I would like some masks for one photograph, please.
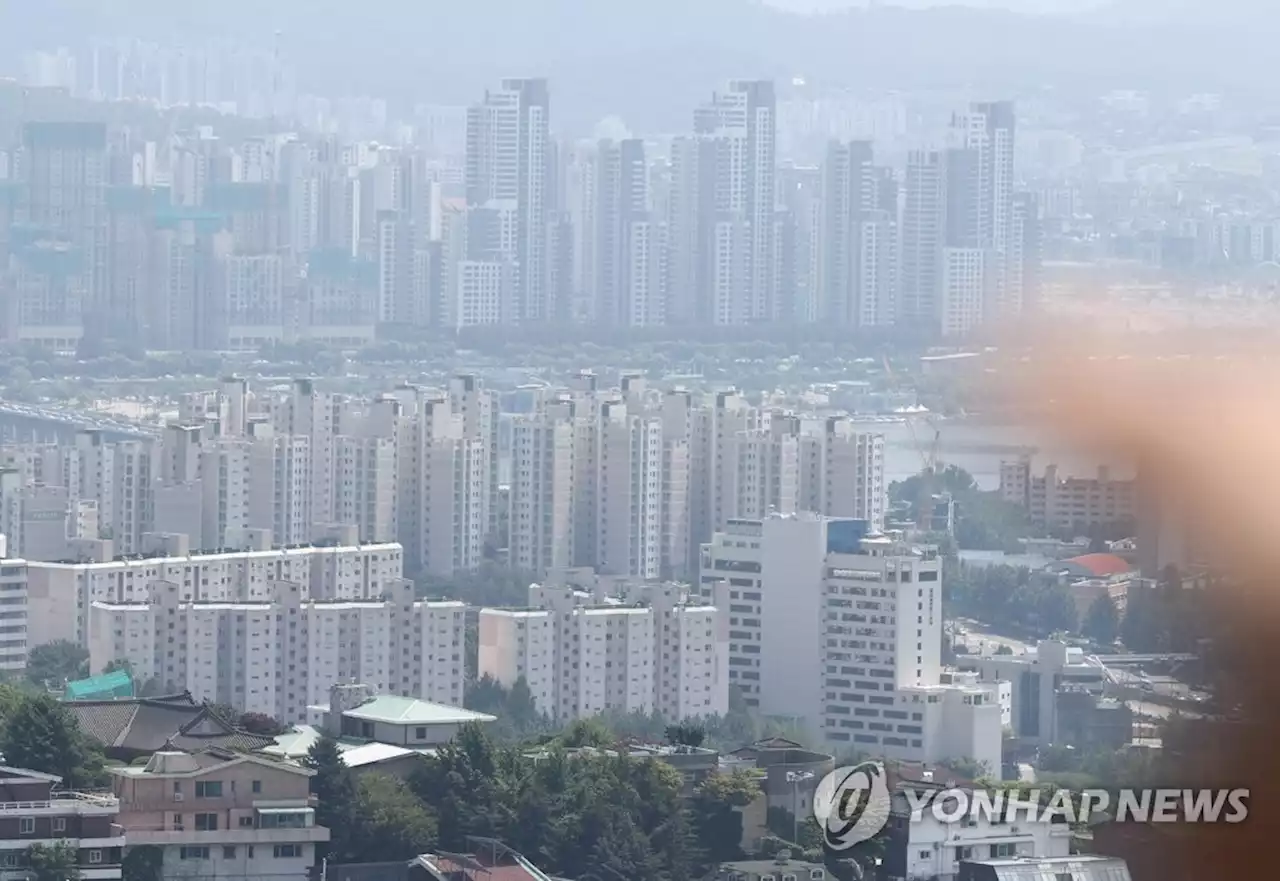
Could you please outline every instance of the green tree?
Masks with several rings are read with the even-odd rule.
[[[1104,646],[1115,642],[1119,634],[1120,619],[1116,606],[1109,593],[1104,590],[1092,602],[1088,608],[1081,626],[1081,633],[1094,642]]]
[[[1052,633],[1075,633],[1079,625],[1077,608],[1067,586],[1058,584],[1050,584],[1041,591],[1036,601],[1036,615],[1039,619],[1042,631]]]
[[[263,713],[253,712],[247,712],[239,715],[236,721],[237,727],[245,731],[266,736],[274,737],[289,731],[288,726],[284,725],[272,717]]]
[[[163,852],[159,847],[152,845],[134,845],[127,848],[122,861],[122,881],[162,881]]]
[[[348,858],[357,861],[373,862],[395,860],[407,860],[435,848],[437,828],[435,818],[404,782],[385,775],[370,774],[361,778],[357,787],[356,808],[353,813],[354,833],[351,837],[352,848]]]
[[[30,878],[34,881],[78,881],[81,877],[77,848],[68,841],[61,840],[48,845],[36,843],[30,846],[27,851],[27,861],[31,871]]]
[[[714,863],[731,861],[742,857],[741,843],[743,828],[741,810],[761,794],[761,783],[759,778],[747,771],[736,771],[728,774],[718,774],[707,777],[698,787],[694,795],[692,811],[694,828],[708,860]]]
[[[107,777],[104,767],[104,758],[98,746],[89,742],[79,729],[76,720],[65,706],[48,694],[28,695],[17,705],[5,723],[0,743],[0,751],[8,765],[59,775],[68,788],[91,788],[105,784]]]
[[[353,776],[343,760],[336,740],[325,734],[313,743],[303,761],[303,765],[315,772],[310,780],[311,793],[317,797],[316,823],[332,830],[328,851],[330,859],[337,861],[346,860],[351,856],[352,827],[357,792]]]
[[[706,730],[700,725],[689,722],[682,722],[667,726],[665,733],[665,739],[669,744],[686,746],[697,748],[701,746],[706,738]]]
[[[60,689],[67,681],[86,678],[89,674],[89,656],[86,649],[68,640],[59,640],[34,647],[29,653],[26,672],[29,680],[44,687]]]
[[[131,662],[127,659],[116,659],[108,662],[104,667],[102,671],[103,674],[109,674],[118,671],[122,671],[128,674],[132,679],[133,675],[133,670]]]
[[[602,748],[611,746],[616,741],[616,737],[601,720],[591,718],[575,720],[566,730],[560,739],[563,746],[571,749],[575,748],[590,747]]]

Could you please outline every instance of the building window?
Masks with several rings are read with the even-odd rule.
[[[262,784],[261,780],[253,780],[251,783],[251,789],[253,794],[260,794],[262,791]]]
[[[66,817],[55,817],[53,820],[53,832],[65,832],[66,828]]]
[[[921,850],[919,853],[919,858],[923,860],[930,859],[932,855],[932,851],[928,850]]]
[[[297,844],[283,844],[274,846],[274,857],[279,858],[296,858],[301,856],[302,846]]]
[[[239,819],[239,826],[243,828],[251,828],[254,824],[253,816],[241,816]]]
[[[964,846],[962,847],[958,847],[956,857],[959,860],[966,860],[971,859],[972,852],[972,848],[968,846]]]
[[[824,871],[821,869],[812,869],[810,872],[810,877],[811,881],[823,881],[824,875]]]
[[[89,852],[89,864],[97,864],[103,862],[103,853],[101,849],[91,849]]]
[[[185,846],[180,848],[179,859],[186,860],[208,860],[210,857],[210,849],[206,846]]]
[[[223,794],[223,787],[221,781],[197,781],[195,785],[195,798],[220,798]]]
[[[32,817],[22,817],[20,820],[19,832],[23,835],[30,835],[35,833],[35,819]]]
[[[415,739],[421,741],[425,740],[427,736],[427,731],[426,727],[420,726],[415,728]]]
[[[1015,843],[990,844],[990,859],[1006,858],[1015,856],[1017,852]]]
[[[234,859],[236,856],[236,847],[232,846],[223,846],[223,859]]]
[[[216,831],[218,828],[218,815],[215,813],[197,813],[195,816],[195,829],[198,831]]]
[[[5,851],[0,854],[0,866],[7,867],[15,867],[19,865],[19,853],[15,851]]]

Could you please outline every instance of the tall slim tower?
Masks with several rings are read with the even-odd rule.
[[[648,220],[648,172],[643,141],[629,139],[621,141],[603,141],[599,143],[595,167],[597,179],[595,189],[597,203],[594,215],[596,225],[594,289],[596,300],[594,313],[597,320],[608,327],[631,324],[631,255],[635,238],[644,236],[648,228],[642,225]],[[642,285],[645,279],[636,279]]]
[[[898,317],[901,324],[917,329],[935,332],[939,325],[940,295],[942,268],[942,250],[945,244],[946,228],[946,154],[938,151],[913,151],[908,155],[904,185],[905,201],[903,209],[901,237],[901,270],[898,293]]]
[[[86,300],[80,308],[86,334],[106,327],[107,297],[108,291],[106,183],[107,132],[105,124],[90,122],[32,122],[26,124],[23,133],[25,153],[23,161],[25,222],[38,229],[42,237],[63,242],[77,252],[83,276],[82,290]]]
[[[468,209],[492,207],[492,203],[505,203],[514,206],[514,246],[511,256],[516,272],[514,321],[539,322],[549,317],[546,293],[547,183],[549,147],[549,91],[546,79],[506,79],[499,90],[486,92],[483,102],[468,109],[467,123],[466,194]]]
[[[821,247],[821,320],[835,326],[850,327],[857,325],[860,311],[861,251],[862,223],[874,208],[871,143],[858,141],[846,143],[831,142],[823,167],[823,197]]]
[[[956,246],[978,248],[986,252],[986,277],[983,311],[988,319],[1016,312],[1021,307],[1022,293],[1017,287],[1018,274],[1010,265],[1014,243],[1014,165],[1015,113],[1012,101],[973,103],[967,113],[954,115],[952,125],[956,147],[964,153],[963,174],[953,174],[952,190],[964,193],[967,202],[963,211],[953,210],[950,214],[962,225],[966,240]]]
[[[716,282],[718,299],[714,319],[718,323],[741,324],[776,319],[778,307],[775,288],[775,249],[776,99],[773,81],[731,81],[725,90],[714,93],[710,101],[694,111],[694,133],[716,141],[714,178],[715,246],[713,258],[719,266],[728,260],[735,268]]]

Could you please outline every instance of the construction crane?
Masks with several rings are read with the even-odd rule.
[[[914,448],[921,458],[922,464],[918,482],[919,486],[915,506],[916,528],[922,532],[931,531],[934,505],[933,500],[937,477],[941,470],[939,455],[941,432],[928,411],[905,413],[905,420]],[[899,382],[886,356],[883,363],[886,374],[895,388],[899,388]],[[918,428],[920,424],[929,429],[931,436],[924,438]]]

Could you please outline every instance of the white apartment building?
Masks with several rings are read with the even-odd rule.
[[[153,520],[151,484],[153,477],[154,443],[138,441],[108,443],[97,429],[78,432],[74,443],[61,446],[49,444],[24,444],[7,446],[0,451],[0,460],[7,469],[3,491],[12,523],[4,523],[16,551],[35,559],[61,559],[69,556],[67,541],[79,538],[98,539],[100,535],[110,535],[121,553],[136,553]],[[90,511],[92,523],[84,519]]]
[[[960,862],[964,860],[1064,857],[1071,853],[1072,830],[1069,824],[1034,822],[1012,823],[994,822],[986,816],[959,819],[953,823],[942,823],[927,807],[918,821],[911,818],[911,802],[902,790],[892,794],[892,805],[888,828],[888,841],[882,861],[882,872],[891,881],[928,878],[951,881],[959,876]],[[906,784],[914,787],[920,799],[944,790],[941,785]]]
[[[945,706],[960,708],[935,725],[929,703],[945,704],[943,693],[957,687],[941,685],[941,567],[936,548],[909,546],[875,533],[868,534],[865,521],[805,513],[754,520],[734,520],[703,549],[700,583],[704,593],[721,584],[729,590],[729,678],[762,714],[795,718],[828,744],[910,761],[944,758],[952,744],[961,743],[1000,763],[1000,708],[987,694],[962,693],[957,703],[947,696]]]
[[[656,579],[664,563],[663,496],[664,439],[661,420],[615,397],[603,400],[591,389],[568,398],[542,402],[539,411],[512,421],[512,471],[510,493],[510,552],[512,561],[539,574],[573,565],[589,566],[606,573]]]
[[[412,568],[443,576],[477,566],[483,557],[484,541],[488,533],[489,452],[496,439],[467,438],[463,414],[456,412],[447,394],[403,385],[393,393],[400,404],[400,415],[396,430],[398,441],[396,500],[399,537]]]
[[[943,335],[965,335],[980,325],[984,318],[986,287],[988,283],[988,253],[981,248],[947,247],[942,249],[941,308],[940,316]]]
[[[571,414],[572,404],[567,403],[544,412],[517,418],[512,421],[511,473],[509,499],[509,553],[511,564],[526,571],[540,573],[572,565],[576,559],[574,544],[575,522],[574,462],[576,429]]]
[[[883,528],[887,493],[884,471],[884,435],[857,431],[857,426],[846,418],[832,417],[824,420],[816,430],[804,430],[800,437],[800,468],[798,509],[833,517],[843,517],[866,520],[874,529]]]
[[[721,610],[688,597],[685,585],[636,582],[624,598],[608,597],[562,585],[531,585],[529,609],[481,609],[478,670],[509,686],[523,676],[541,711],[563,722],[610,710],[623,712],[659,710],[673,720],[727,712],[728,701],[727,630]]]
[[[97,671],[113,660],[127,659],[140,681],[155,680],[165,691],[190,691],[197,699],[229,705],[246,712],[260,712],[287,723],[306,723],[307,707],[325,702],[333,685],[357,680],[381,693],[404,695],[457,706],[463,701],[463,665],[464,603],[453,601],[414,601],[413,582],[401,581],[382,598],[361,600],[305,600],[303,585],[276,581],[270,600],[250,602],[191,601],[183,599],[180,586],[169,581],[153,584],[151,601],[140,603],[95,602],[90,606],[88,646],[91,668]]]
[[[538,711],[550,715],[554,713],[557,696],[554,635],[554,616],[546,609],[510,609],[484,608],[479,611],[478,636],[478,671],[481,676],[488,675],[508,688],[523,678],[529,688]]]
[[[28,562],[29,605],[28,642],[32,646],[63,639],[87,646],[89,608],[94,602],[133,604],[150,602],[152,585],[162,581],[180,585],[183,602],[259,602],[271,600],[273,583],[283,581],[302,585],[306,600],[375,600],[393,589],[402,577],[402,546],[389,543],[349,546],[315,546],[208,554],[183,552],[147,557],[118,558],[109,562],[67,563]]]
[[[340,436],[335,438],[335,523],[355,525],[360,541],[381,542],[394,540],[397,536],[396,514],[397,467],[397,441],[392,437],[362,437]]]
[[[963,656],[957,659],[959,666],[968,670],[976,671],[983,683],[1007,681],[1011,687],[1012,731],[1027,742],[1046,744],[1051,743],[1057,728],[1057,691],[1063,687],[1084,688],[1096,694],[1101,694],[1108,679],[1108,670],[1095,656],[1086,656],[1082,649],[1056,640],[1044,640],[1034,649],[1023,654]]]
[[[26,668],[28,650],[27,621],[28,609],[27,567],[25,560],[8,557],[6,536],[0,533],[0,673],[17,673]]]

